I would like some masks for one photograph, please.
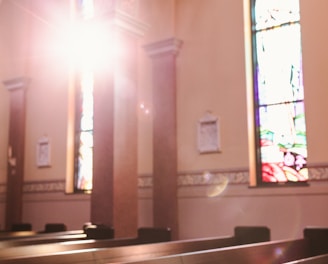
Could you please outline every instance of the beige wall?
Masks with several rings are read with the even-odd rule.
[[[327,188],[327,183],[311,184],[310,188],[306,187],[292,188],[283,188],[271,190],[263,189],[250,189],[243,185],[230,185],[219,195],[212,197],[208,197],[208,192],[214,186],[204,187],[180,188],[179,199],[180,236],[184,238],[189,238],[206,236],[227,235],[231,235],[235,226],[242,225],[255,225],[268,226],[271,231],[271,239],[299,238],[303,236],[303,228],[307,226],[327,226],[328,220],[328,216],[325,211],[326,205],[328,201]]]
[[[328,214],[324,207],[328,201],[327,181],[311,183],[308,188],[249,189],[246,182],[230,182],[227,186],[210,182],[199,181],[204,171],[213,170],[245,170],[247,175],[248,159],[245,62],[243,16],[243,0],[139,0],[140,19],[150,26],[140,41],[138,75],[139,94],[138,99],[150,108],[150,116],[139,111],[139,164],[138,171],[141,176],[139,195],[139,226],[152,226],[152,206],[150,177],[152,170],[152,95],[151,62],[143,49],[143,45],[173,37],[183,40],[183,45],[177,58],[177,97],[179,195],[180,238],[185,238],[232,234],[235,225],[267,225],[272,229],[272,239],[301,236],[301,229],[307,225],[328,225]],[[25,185],[23,220],[32,223],[35,229],[41,230],[46,222],[65,222],[70,229],[80,228],[89,218],[89,195],[65,195],[66,159],[68,100],[68,66],[64,51],[67,8],[64,1],[37,1],[14,1],[6,0],[0,4],[0,37],[5,40],[0,42],[0,74],[1,80],[22,76],[28,77],[32,80],[27,92]],[[325,168],[328,163],[326,152],[328,141],[324,139],[328,133],[328,124],[325,120],[328,78],[326,73],[328,34],[321,25],[327,25],[325,12],[328,8],[328,2],[324,0],[301,1],[304,76],[310,164],[320,164]],[[213,154],[199,154],[197,148],[197,122],[208,111],[219,118],[222,152]],[[0,92],[0,227],[3,226],[4,185],[6,181],[6,163],[8,132],[8,93],[3,87]],[[45,135],[51,139],[51,168],[37,168],[35,164],[35,148],[38,139]],[[316,176],[328,178],[326,170],[312,170]]]
[[[23,27],[26,17],[21,15],[20,13],[9,7],[13,6],[7,2],[1,4],[0,13],[0,34],[2,40],[0,46],[0,56],[2,65],[0,68],[0,76],[2,81],[15,77],[21,76],[24,72],[23,66],[24,62],[22,51],[23,47],[17,44],[22,42],[22,37],[25,35],[26,27]],[[9,116],[9,95],[7,90],[2,86],[0,93],[0,119],[1,123],[0,136],[0,182],[4,182],[6,178],[7,158],[7,151]],[[13,17],[21,17],[22,21],[20,23],[13,20]],[[18,28],[17,32],[12,33],[11,28]]]
[[[221,168],[247,167],[248,163],[247,148],[246,107],[246,99],[243,33],[243,16],[242,1],[224,1],[208,0],[204,1],[194,0],[178,1],[177,8],[177,35],[184,43],[178,58],[178,141],[179,171],[216,169]],[[218,117],[220,125],[221,153],[199,155],[197,148],[197,122],[208,111]]]
[[[37,1],[32,2],[37,6],[29,6],[27,1],[4,1],[0,7],[1,16],[0,29],[1,38],[5,40],[0,48],[2,65],[0,74],[2,80],[25,76],[31,80],[27,90],[26,103],[26,124],[25,177],[27,181],[34,180],[48,180],[65,178],[65,166],[67,115],[67,105],[68,63],[63,54],[59,53],[60,43],[66,40],[59,34],[65,29],[54,21],[48,18],[42,9],[38,8]],[[6,178],[5,169],[6,165],[8,124],[8,106],[9,92],[2,86],[1,93],[1,122],[1,147],[0,179],[3,183]],[[52,167],[48,169],[40,169],[36,167],[36,145],[39,138],[46,135],[51,139],[52,147]],[[48,2],[51,6],[54,2]]]
[[[306,109],[307,126],[309,161],[311,163],[327,163],[327,155],[328,141],[325,139],[328,132],[328,122],[324,121],[327,114],[327,103],[326,99],[328,98],[328,79],[327,70],[328,54],[327,50],[328,40],[328,34],[325,28],[327,17],[324,11],[327,7],[328,3],[323,0],[317,0],[310,4],[309,1],[303,0],[301,2],[301,14],[302,32],[304,80]]]
[[[89,208],[90,208],[89,195],[66,195],[61,191],[49,191],[43,192],[38,192],[28,193],[24,195],[23,220],[25,222],[32,223],[34,230],[40,231],[44,230],[46,223],[65,223],[65,224],[69,230],[73,230],[82,229],[83,224],[90,221],[90,217]]]

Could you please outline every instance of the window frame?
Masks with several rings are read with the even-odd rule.
[[[68,93],[69,106],[68,115],[67,142],[67,148],[66,159],[67,163],[66,172],[66,181],[65,194],[90,194],[93,189],[83,189],[78,187],[80,164],[79,158],[80,152],[80,141],[81,133],[85,130],[81,127],[82,119],[83,93],[83,80],[86,74],[91,74],[94,79],[92,67],[84,65],[83,61],[76,61],[76,54],[74,54],[70,60],[69,82]],[[94,0],[70,0],[70,21],[71,35],[79,34],[82,32],[80,27],[87,26],[94,22]],[[74,45],[79,45],[78,41],[83,41],[83,38],[78,38],[76,39],[72,38],[71,49],[79,49]],[[94,81],[92,78],[92,93],[94,93]],[[92,104],[93,109],[92,118],[94,118],[94,101]],[[92,151],[92,175],[93,173],[93,149]],[[87,130],[93,133],[94,129],[93,124],[92,129]],[[81,52],[82,48],[76,52]]]
[[[260,131],[261,127],[259,122],[260,108],[261,107],[258,96],[257,71],[258,62],[257,49],[257,44],[256,35],[259,30],[256,30],[255,25],[255,4],[256,0],[244,0],[245,33],[246,70],[247,89],[248,125],[249,156],[250,166],[249,170],[250,174],[250,187],[269,187],[292,186],[308,186],[308,178],[306,181],[266,182],[262,180],[262,163],[263,165],[261,150],[261,138]],[[272,29],[297,23],[301,25],[299,20],[291,22],[283,23],[277,27],[277,26],[270,28]],[[269,27],[260,30],[267,30],[271,27]],[[295,101],[291,102],[295,104]],[[304,98],[303,100],[302,99],[304,105]]]

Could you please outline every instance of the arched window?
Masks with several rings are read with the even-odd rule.
[[[299,0],[251,0],[249,10],[250,14],[251,38],[252,45],[249,49],[251,53],[252,67],[251,73],[252,77],[252,89],[250,93],[252,98],[252,129],[251,141],[254,148],[250,155],[253,155],[251,167],[251,186],[273,186],[289,184],[304,184],[308,179],[306,129],[305,122],[302,62],[300,14]]]

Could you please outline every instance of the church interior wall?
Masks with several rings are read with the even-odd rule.
[[[328,225],[328,213],[325,207],[328,199],[327,184],[328,175],[327,142],[328,124],[324,118],[327,111],[328,85],[327,65],[328,57],[328,34],[321,26],[328,24],[325,12],[328,8],[328,2],[324,0],[301,0],[301,12],[303,59],[309,160],[312,176],[309,187],[252,189],[248,188],[248,153],[243,1],[217,0],[139,0],[140,17],[149,27],[140,41],[138,73],[138,100],[150,108],[150,116],[139,111],[138,146],[139,202],[139,226],[149,226],[153,225],[152,208],[152,89],[151,61],[143,48],[146,44],[173,37],[184,41],[177,57],[177,84],[178,192],[180,238],[190,238],[231,234],[235,225],[267,225],[272,231],[272,239],[300,237],[302,228],[308,225]],[[0,77],[2,81],[26,75],[31,81],[27,89],[25,145],[25,179],[23,201],[23,222],[32,222],[34,229],[41,230],[46,222],[65,222],[70,229],[79,229],[90,217],[90,195],[65,195],[67,132],[69,109],[68,87],[69,79],[69,63],[65,54],[65,31],[67,8],[62,1],[47,1],[47,5],[39,5],[42,1],[17,1],[6,0],[0,4],[0,37],[5,40],[0,42]],[[9,115],[9,93],[3,86],[0,93],[0,228],[4,226],[5,194],[7,171],[7,151]],[[221,151],[216,153],[200,154],[197,145],[197,123],[208,112],[217,116],[220,124]],[[51,166],[47,168],[37,168],[35,158],[37,140],[45,135],[51,139]],[[53,16],[51,10],[64,10],[61,16]]]

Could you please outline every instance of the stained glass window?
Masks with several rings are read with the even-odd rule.
[[[93,72],[91,68],[86,65],[88,65],[87,61],[83,61],[84,55],[86,59],[90,54],[79,54],[81,62],[78,70],[80,74],[79,75],[76,96],[76,111],[75,156],[75,176],[74,180],[75,192],[90,192],[92,189],[93,163],[93,107],[94,102],[93,97],[93,89],[94,85],[93,76]],[[93,14],[93,1],[87,0],[79,0],[77,6],[78,11],[81,15],[82,22],[80,26],[88,26],[88,20],[92,18]],[[83,41],[88,39],[88,36],[79,37],[79,41]],[[82,49],[84,53],[89,51]],[[85,43],[78,43],[82,46]]]
[[[79,106],[78,109],[79,113],[78,118],[78,124],[76,136],[77,150],[75,157],[75,186],[76,190],[85,191],[91,191],[92,187],[93,163],[93,76],[92,72],[83,72],[81,76],[80,87],[81,88],[78,92],[80,99],[77,105]]]
[[[254,89],[255,103],[255,129],[257,149],[256,153],[257,169],[257,185],[268,185],[275,183],[305,183],[308,179],[306,133],[304,103],[304,91],[302,75],[302,57],[299,0],[251,0],[252,20],[253,54]]]

